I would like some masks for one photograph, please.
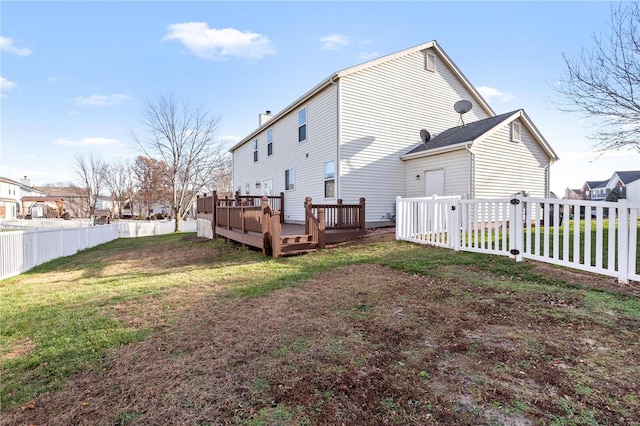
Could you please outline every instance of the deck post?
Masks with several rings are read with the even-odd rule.
[[[362,197],[359,199],[360,203],[360,218],[359,216],[360,222],[360,231],[362,234],[366,233],[366,226],[365,205],[365,199],[366,198]]]
[[[307,218],[305,214],[305,234],[309,234],[311,233],[310,228],[310,223],[308,217]],[[306,208],[307,205],[311,210],[312,202],[312,198],[308,196],[307,196],[304,203]]]
[[[285,196],[284,192],[281,192],[280,195],[280,209],[279,207],[280,215],[280,223],[282,224],[284,223],[285,203]]]
[[[277,258],[281,256],[281,224],[279,216],[282,214],[277,210],[272,212],[272,215],[270,219],[271,223],[270,232],[272,257]]]
[[[324,249],[326,244],[325,231],[325,212],[324,208],[319,208],[317,214],[319,223],[318,226],[318,239],[317,243],[319,248]]]
[[[339,229],[343,229],[344,220],[343,219],[343,200],[338,198],[337,203],[337,228]]]
[[[219,203],[217,192],[217,191],[214,190],[212,196],[212,225],[213,239],[217,239],[217,237],[216,228],[218,224],[217,221],[217,207]]]
[[[263,248],[262,252],[266,255],[271,247],[270,225],[270,221],[269,200],[267,196],[263,196],[261,199],[261,230],[263,237]]]

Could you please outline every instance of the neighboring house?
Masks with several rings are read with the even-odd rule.
[[[64,202],[64,213],[68,213],[68,216],[72,218],[85,218],[89,217],[89,203],[86,190],[78,187],[70,186],[65,187],[51,186],[37,186],[35,189],[49,196],[61,198]]]
[[[23,197],[28,197],[33,196],[40,197],[46,195],[32,187],[29,179],[25,176],[20,182],[0,176],[0,219],[15,219],[22,216],[23,212]],[[44,204],[40,204],[38,212],[44,215],[45,208]]]
[[[606,181],[604,186],[606,191],[605,198],[614,188],[618,187],[621,188],[622,197],[631,202],[640,202],[640,170],[634,171],[615,171],[610,179]]]
[[[582,189],[574,189],[566,188],[565,193],[564,199],[575,200],[583,200],[584,198],[584,193]]]
[[[605,180],[603,181],[586,181],[582,188],[584,195],[584,200],[595,200],[593,201],[604,200],[606,197],[606,187],[607,181]]]
[[[311,196],[314,203],[357,203],[360,197],[366,198],[366,222],[369,227],[393,224],[396,196],[465,195],[470,197],[505,196],[522,191],[537,196],[549,196],[549,165],[558,158],[525,112],[520,110],[498,116],[436,42],[432,41],[334,73],[275,115],[259,114],[259,127],[231,148],[233,156],[233,187],[244,195],[256,195],[285,193],[285,221],[293,223],[304,222],[304,197]],[[460,100],[470,100],[474,107],[462,116],[453,107]],[[419,144],[422,128],[434,135],[426,145]]]

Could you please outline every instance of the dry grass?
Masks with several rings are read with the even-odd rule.
[[[227,292],[248,278],[235,272],[241,265],[224,266],[214,281],[194,279],[190,284],[181,283],[160,296],[142,297],[104,306],[105,312],[138,328],[153,328],[147,339],[107,352],[90,368],[70,378],[61,391],[42,394],[28,404],[4,412],[2,425],[225,424],[274,425],[323,424],[368,425],[399,424],[508,424],[640,424],[640,342],[640,302],[632,295],[638,288],[620,289],[613,281],[573,272],[557,284],[527,280],[472,264],[441,263],[426,256],[424,248],[391,242],[346,246],[315,255],[268,262],[276,269],[286,270],[298,262],[326,262],[333,257],[353,256],[354,262],[315,274],[298,286],[276,290],[262,297],[236,297]],[[102,278],[121,271],[186,268],[181,277],[189,277],[190,263],[175,256],[156,256],[151,265],[143,250],[134,258],[124,257],[100,270]],[[388,267],[411,253],[418,263],[430,262],[421,274]],[[206,243],[193,248],[201,268],[211,260],[203,249],[212,247]],[[357,254],[374,252],[376,261],[361,263]],[[588,289],[599,282],[608,292]]]

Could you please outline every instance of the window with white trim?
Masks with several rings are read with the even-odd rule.
[[[515,142],[520,142],[521,140],[521,124],[518,122],[513,121],[511,125],[511,140]]]
[[[267,154],[268,156],[272,156],[273,154],[273,129],[269,129],[267,132]]]
[[[295,189],[295,172],[293,168],[285,170],[285,190],[291,190]]]
[[[425,52],[425,69],[429,71],[434,72],[436,71],[436,57],[434,53],[429,52]]]
[[[307,138],[307,108],[305,107],[298,111],[298,136],[299,142],[305,141]]]
[[[253,161],[256,162],[258,161],[258,139],[255,139],[253,143]]]
[[[329,161],[324,163],[324,194],[325,198],[335,198],[335,171],[336,173],[335,161]]]

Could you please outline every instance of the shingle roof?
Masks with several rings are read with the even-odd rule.
[[[635,170],[637,171],[617,171],[615,172],[625,185],[640,179],[640,170]]]
[[[461,126],[457,126],[446,130],[431,138],[425,146],[422,142],[410,151],[406,155],[445,147],[467,142],[471,142],[481,136],[501,123],[520,110],[517,110],[496,116],[484,119]]]
[[[586,181],[586,185],[591,189],[597,189],[595,188],[605,187],[606,183],[607,185],[608,180],[603,180],[605,181]]]

